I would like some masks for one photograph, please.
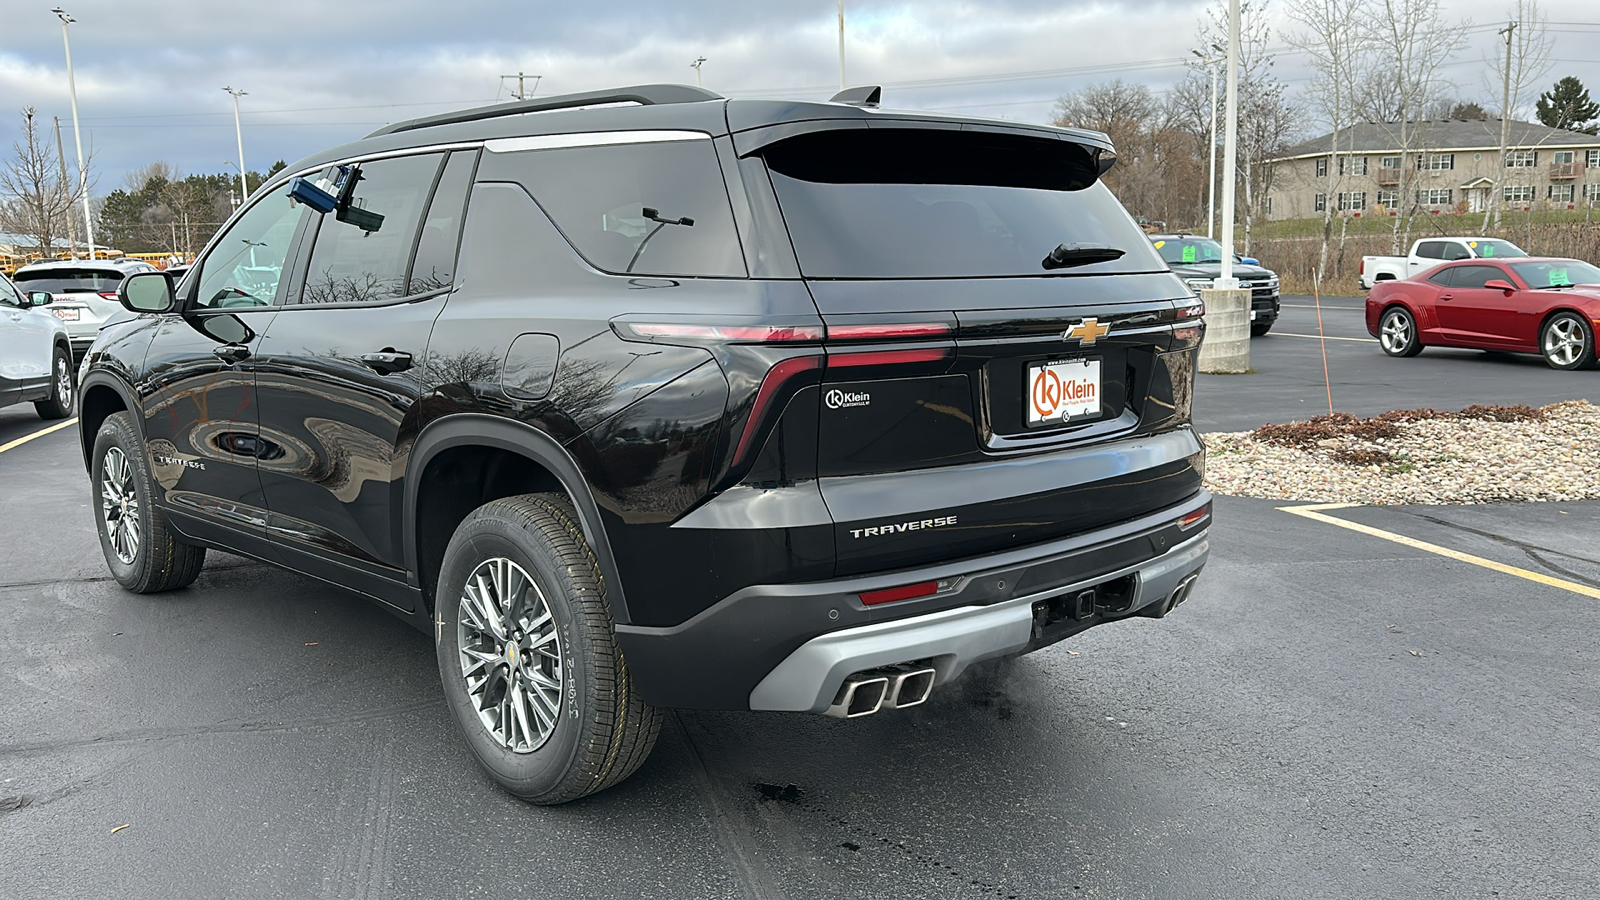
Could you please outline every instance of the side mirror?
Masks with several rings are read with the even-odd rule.
[[[54,301],[51,293],[43,291],[33,291],[26,294],[26,299],[30,307],[37,307],[47,305]]]
[[[1485,282],[1484,287],[1488,289],[1493,289],[1502,291],[1508,296],[1515,292],[1515,287],[1507,281],[1502,279],[1494,279]]]
[[[147,272],[130,275],[122,281],[117,290],[118,301],[127,309],[136,313],[163,313],[171,311],[174,305],[174,292],[170,278],[163,272]]]

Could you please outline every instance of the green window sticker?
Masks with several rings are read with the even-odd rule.
[[[1547,278],[1547,284],[1550,286],[1570,284],[1568,269],[1564,268],[1551,268]]]
[[[1491,244],[1487,244],[1482,247],[1481,255],[1486,258],[1493,257],[1495,254],[1495,247]]]
[[[1181,256],[1181,261],[1185,263],[1193,263],[1197,261],[1197,248],[1193,245],[1186,245],[1182,247]]]

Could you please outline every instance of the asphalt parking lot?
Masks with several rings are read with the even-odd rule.
[[[0,410],[0,559],[0,897],[1028,897],[1592,897],[1600,895],[1600,648],[1600,502],[1512,506],[1349,508],[1319,514],[1372,529],[1359,532],[1260,500],[1218,499],[1212,560],[1193,599],[1166,620],[1136,620],[1099,628],[1023,660],[1000,683],[949,686],[924,706],[851,722],[788,714],[671,713],[653,758],[622,786],[565,807],[541,810],[508,798],[476,766],[442,703],[430,640],[349,593],[244,560],[215,553],[195,587],[167,596],[130,596],[109,580],[96,540],[73,427],[14,444],[46,427],[28,406]],[[1365,415],[1393,408],[1600,398],[1600,372],[1556,373],[1537,360],[1446,350],[1394,361],[1366,342],[1357,300],[1337,298],[1323,308],[1335,406]],[[1319,343],[1310,299],[1289,298],[1276,330],[1252,346],[1254,375],[1202,377],[1195,414],[1202,430],[1239,430],[1327,411]]]

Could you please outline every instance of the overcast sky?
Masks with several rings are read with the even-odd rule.
[[[227,0],[74,0],[68,3],[78,99],[86,149],[93,145],[100,195],[122,186],[127,171],[161,159],[188,173],[220,172],[237,154],[228,85],[249,92],[241,101],[245,161],[256,170],[352,139],[390,121],[506,99],[510,88],[499,76],[520,71],[539,76],[537,96],[648,82],[695,82],[690,61],[704,55],[704,85],[728,96],[825,98],[838,88],[837,5],[831,0],[615,0],[581,3],[391,0],[231,2]],[[846,67],[850,84],[885,84],[884,104],[1038,122],[1048,120],[1054,97],[1116,77],[1162,89],[1181,77],[1207,3],[1190,0],[1051,2],[1032,0],[886,2],[849,1],[846,5]],[[73,165],[72,133],[60,23],[41,0],[7,0],[0,40],[0,148],[15,140],[22,107],[61,118],[69,165]],[[1589,0],[1544,0],[1556,60],[1546,82],[1571,73],[1600,94],[1600,14]],[[1446,1],[1444,14],[1480,23],[1446,71],[1461,97],[1498,106],[1498,91],[1485,88],[1484,59],[1492,54],[1493,26],[1507,17],[1508,0]],[[1283,43],[1282,2],[1269,2],[1280,76],[1298,91],[1308,79],[1300,58]]]

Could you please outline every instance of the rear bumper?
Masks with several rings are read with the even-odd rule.
[[[1178,520],[1211,502],[1202,490],[1180,504],[1131,520],[1046,543],[886,573],[798,584],[759,585],[741,590],[677,627],[617,625],[618,638],[636,685],[647,702],[668,707],[821,711],[831,702],[844,678],[855,671],[914,660],[932,660],[939,684],[954,678],[975,661],[1034,649],[1108,621],[1158,611],[1182,581],[1203,569],[1208,554],[1207,519],[1184,531]],[[1130,590],[1118,606],[1052,622],[1042,633],[1034,630],[1034,604],[1111,582]],[[857,596],[863,592],[939,580],[955,580],[953,589],[933,596],[868,607]]]

